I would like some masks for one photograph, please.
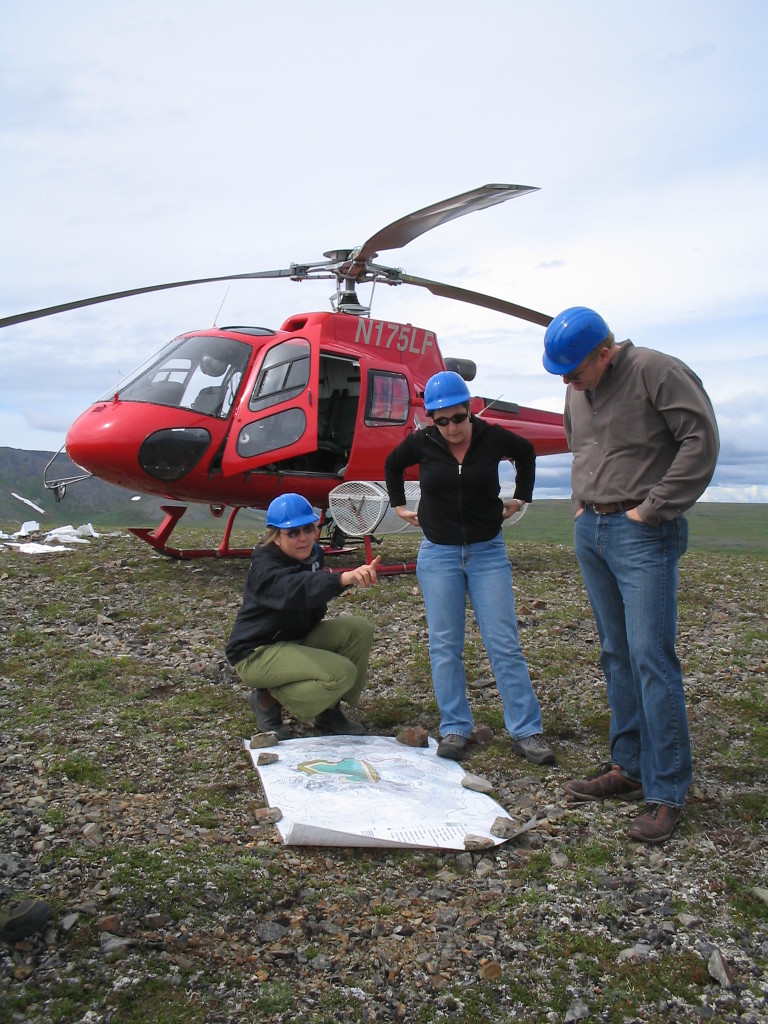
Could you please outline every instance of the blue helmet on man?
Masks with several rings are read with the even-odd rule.
[[[320,519],[306,498],[296,493],[290,492],[279,496],[272,501],[267,510],[267,526],[282,529],[289,529],[316,522]]]
[[[552,319],[546,331],[544,341],[543,365],[548,372],[558,375],[566,375],[573,372],[594,349],[611,334],[610,330],[604,319],[594,310],[581,306],[567,308]]]
[[[441,409],[469,403],[470,399],[470,393],[467,385],[463,378],[456,372],[447,370],[436,373],[427,381],[424,392],[424,400],[425,408],[428,413]]]

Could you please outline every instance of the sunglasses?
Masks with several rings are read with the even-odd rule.
[[[433,423],[441,427],[446,427],[451,423],[459,425],[468,419],[469,414],[465,412],[466,413],[456,413],[449,417],[445,416],[433,417]]]
[[[291,539],[295,539],[302,535],[314,534],[316,531],[316,524],[314,523],[281,531]]]

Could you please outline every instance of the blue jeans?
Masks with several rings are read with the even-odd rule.
[[[607,681],[607,696],[611,712],[610,735],[611,759],[629,779],[642,782],[646,801],[682,808],[692,778],[692,760],[681,668],[675,649],[677,620],[677,592],[679,577],[679,559],[688,546],[688,524],[683,516],[656,526],[635,522],[623,512],[600,516],[587,507],[574,523],[575,549],[597,626],[601,647],[600,662]]]
[[[541,714],[518,638],[510,564],[500,532],[493,540],[461,546],[433,544],[425,538],[421,542],[417,562],[417,576],[424,597],[429,635],[429,646],[433,685],[441,715],[440,735],[456,734],[469,738],[473,729],[473,719],[466,692],[466,676],[463,661],[465,634],[466,597],[468,593],[502,700],[505,726],[513,738],[520,739],[542,732]]]

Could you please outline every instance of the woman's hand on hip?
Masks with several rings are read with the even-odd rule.
[[[406,504],[401,506],[397,506],[394,510],[399,517],[411,525],[418,527],[419,523],[417,512],[410,510]]]

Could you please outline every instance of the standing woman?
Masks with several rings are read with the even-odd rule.
[[[263,541],[253,552],[240,608],[226,648],[226,657],[245,684],[252,688],[249,701],[260,731],[275,731],[279,739],[291,738],[291,728],[282,720],[282,707],[302,723],[314,719],[315,729],[324,734],[362,735],[365,727],[347,716],[341,708],[341,699],[354,708],[366,681],[369,655],[373,639],[373,626],[364,618],[345,616],[326,620],[327,602],[354,586],[366,587],[375,584],[378,559],[337,575],[322,571],[323,553],[316,541],[318,517],[309,502],[299,494],[287,493],[273,500],[267,511],[267,530]]]
[[[540,708],[519,643],[510,565],[501,532],[502,522],[531,501],[535,472],[535,453],[530,443],[519,435],[470,416],[470,393],[464,380],[454,371],[442,371],[429,378],[424,393],[425,408],[434,425],[412,433],[390,453],[385,463],[386,483],[391,505],[401,519],[421,528],[424,534],[417,560],[417,574],[425,602],[433,685],[441,715],[438,756],[460,760],[473,730],[473,719],[466,692],[466,676],[463,661],[466,603],[468,594],[503,702],[504,723],[512,738],[515,752],[535,764],[555,764],[555,753],[544,740]],[[514,462],[517,472],[515,498],[503,503],[499,495],[498,464],[503,458]],[[404,470],[419,464],[421,495],[418,514],[409,510],[404,499]]]

